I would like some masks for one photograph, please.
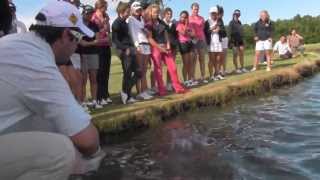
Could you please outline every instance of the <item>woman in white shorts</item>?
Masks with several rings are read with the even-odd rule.
[[[140,2],[134,2],[131,6],[131,12],[132,14],[128,19],[129,32],[132,39],[137,52],[137,60],[139,68],[139,70],[141,73],[141,77],[137,82],[137,90],[138,92],[137,99],[144,100],[148,100],[153,98],[153,96],[148,93],[147,90],[148,90],[147,79],[146,77],[147,73],[148,64],[150,60],[151,50],[149,42],[147,38],[148,32],[146,28],[145,27],[144,18],[143,20],[142,14],[143,10]]]
[[[252,70],[250,71],[255,71],[258,69],[259,59],[261,55],[261,53],[265,53],[265,55],[267,58],[267,71],[271,71],[271,65],[272,45],[272,41],[273,25],[270,19],[269,15],[267,11],[263,10],[260,14],[260,18],[258,22],[255,24],[254,28],[256,45],[255,54],[255,58]]]
[[[225,79],[221,76],[220,72],[221,62],[221,54],[223,51],[222,43],[221,39],[219,35],[220,28],[218,22],[219,22],[218,15],[218,9],[215,5],[214,7],[210,8],[210,17],[205,23],[205,30],[206,40],[208,47],[209,57],[209,61],[208,66],[211,79],[212,80],[220,80]],[[213,69],[215,70],[213,74]]]

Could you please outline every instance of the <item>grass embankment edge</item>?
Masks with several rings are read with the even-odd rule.
[[[197,88],[186,94],[182,95],[170,95],[164,100],[155,100],[147,103],[138,109],[126,110],[119,109],[118,113],[99,113],[93,115],[93,121],[100,133],[120,132],[126,130],[144,126],[149,127],[153,127],[167,119],[175,116],[180,113],[208,106],[220,106],[225,104],[238,97],[259,95],[287,85],[292,86],[305,78],[313,75],[320,70],[320,60],[305,60],[294,65],[287,67],[283,67],[275,69],[268,73],[260,71],[260,72],[251,73],[252,76],[246,75],[248,76],[232,81],[223,83],[215,83]]]

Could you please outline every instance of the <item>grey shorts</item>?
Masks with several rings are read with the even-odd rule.
[[[81,68],[83,71],[94,70],[98,70],[99,66],[99,55],[97,54],[86,54],[82,55],[82,63]]]
[[[198,50],[199,49],[207,49],[207,43],[203,40],[198,40],[197,43],[195,43],[193,47]]]

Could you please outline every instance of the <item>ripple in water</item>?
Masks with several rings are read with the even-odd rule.
[[[139,135],[134,136],[128,141],[119,144],[106,145],[105,151],[109,154],[99,172],[101,179],[109,177],[113,180],[144,180],[233,180],[320,180],[320,75],[291,88],[287,88],[275,91],[273,96],[244,98],[242,101],[234,102],[229,106],[221,108],[206,108],[199,112],[187,113],[167,122],[157,129],[152,129]]]

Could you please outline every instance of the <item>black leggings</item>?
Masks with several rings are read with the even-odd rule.
[[[97,75],[97,100],[100,101],[103,99],[107,99],[110,95],[109,94],[109,87],[108,89],[110,71],[111,61],[111,48],[109,47],[104,47],[106,48],[101,48],[99,55],[99,67]]]
[[[120,57],[122,65],[123,72],[122,91],[126,93],[128,96],[128,98],[132,97],[131,92],[131,91],[133,87],[136,83],[139,78],[141,77],[141,72],[140,74],[139,69],[136,60],[136,56],[134,52],[134,49],[131,49],[131,51],[129,55],[126,54],[125,51],[118,50],[122,52],[120,52]]]

